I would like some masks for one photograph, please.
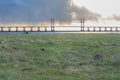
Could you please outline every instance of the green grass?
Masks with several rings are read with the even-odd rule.
[[[120,35],[118,34],[26,34],[22,35],[0,35],[0,80],[120,80]],[[102,56],[101,58],[95,59],[94,60],[96,54],[97,55]]]

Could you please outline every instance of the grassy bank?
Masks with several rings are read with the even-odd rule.
[[[0,80],[120,80],[120,35],[118,34],[40,34],[36,35],[30,34],[22,35],[0,35]]]

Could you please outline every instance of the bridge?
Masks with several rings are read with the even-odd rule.
[[[85,25],[84,22],[85,24],[85,19],[81,19],[81,23],[80,21],[81,25],[79,26],[55,26],[55,19],[53,18],[51,18],[51,25],[49,26],[17,26],[19,27],[13,26],[0,26],[0,32],[120,32],[120,26],[85,26]]]
[[[114,27],[110,26],[83,26],[85,27],[81,26],[83,27],[79,26],[27,26],[21,27],[22,26],[18,27],[0,27],[0,32],[120,32],[120,27],[118,27],[112,26]]]

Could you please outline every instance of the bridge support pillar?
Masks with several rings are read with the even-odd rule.
[[[25,32],[26,31],[24,26],[23,28],[23,32]]]
[[[105,31],[107,31],[107,27],[105,27]]]
[[[83,17],[81,20],[81,31],[84,31],[84,25],[85,19]]]
[[[116,27],[116,31],[118,31],[118,27]]]
[[[40,31],[40,27],[38,27],[38,33]]]
[[[87,27],[87,30],[90,31],[90,29],[91,28]]]
[[[11,32],[11,27],[8,27],[8,31]]]
[[[112,27],[110,27],[110,31],[112,31]]]
[[[99,27],[99,31],[102,31],[101,28],[102,27]]]
[[[1,31],[3,32],[3,27],[1,27]]]
[[[95,26],[93,29],[94,33],[96,30]]]
[[[16,27],[16,32],[18,32],[18,27]]]
[[[32,32],[33,31],[33,27],[30,27],[30,31]]]
[[[55,19],[53,18],[51,18],[51,31],[54,31],[55,29]]]

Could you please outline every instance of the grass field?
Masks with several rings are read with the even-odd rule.
[[[4,35],[0,35],[0,80],[120,80],[120,34],[28,34],[10,35],[6,35],[2,34]]]

